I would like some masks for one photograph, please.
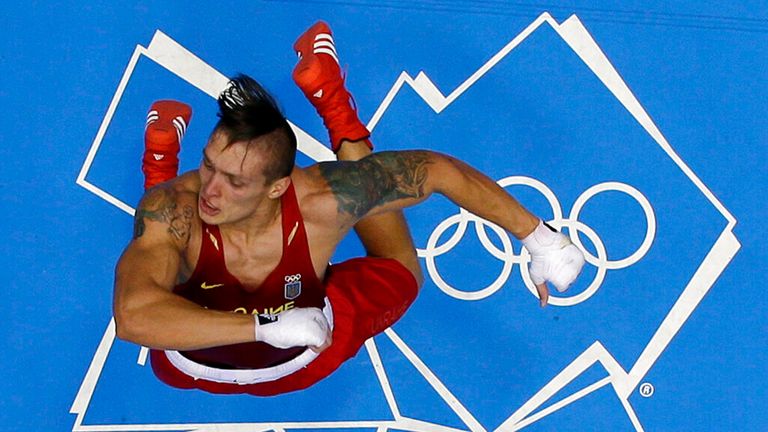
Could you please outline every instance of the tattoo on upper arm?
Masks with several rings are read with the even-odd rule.
[[[191,206],[185,205],[180,208],[177,205],[174,192],[164,187],[158,187],[147,194],[136,211],[134,229],[134,239],[141,237],[145,231],[145,221],[150,220],[168,224],[168,232],[175,240],[188,241],[194,212]]]
[[[420,198],[425,195],[424,188],[428,175],[427,166],[432,163],[428,152],[420,151],[407,151],[403,152],[382,152],[373,154],[357,162],[332,162],[318,164],[321,173],[330,186],[337,201],[339,211],[352,215],[356,218],[362,217],[374,207],[403,198]]]

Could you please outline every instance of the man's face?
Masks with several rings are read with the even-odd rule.
[[[201,185],[198,201],[198,210],[201,218],[206,224],[216,225],[239,222],[253,215],[260,204],[268,197],[269,187],[263,174],[264,161],[264,153],[255,146],[249,148],[246,155],[246,142],[237,142],[226,148],[227,138],[226,133],[216,132],[212,136],[203,151],[203,156],[199,170]]]

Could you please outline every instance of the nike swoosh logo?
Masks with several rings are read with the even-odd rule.
[[[202,289],[206,290],[215,288],[225,285],[223,284],[217,284],[209,285],[205,282],[203,282],[200,286]]]

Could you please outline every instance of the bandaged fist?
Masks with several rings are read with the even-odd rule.
[[[271,317],[255,315],[255,339],[281,349],[300,346],[317,347],[323,347],[329,343],[331,336],[330,327],[322,311],[318,308],[295,308]]]
[[[542,293],[542,289],[546,290],[546,281],[550,282],[560,292],[566,291],[580,273],[585,261],[583,253],[573,244],[568,237],[550,227],[542,221],[532,233],[521,241],[532,257],[529,266],[529,273],[532,280],[539,290],[540,295],[549,293]],[[545,303],[543,297],[541,302]]]

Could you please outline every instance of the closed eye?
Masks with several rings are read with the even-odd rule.
[[[245,184],[244,182],[237,180],[231,177],[229,177],[229,181],[232,186],[236,188],[240,188],[244,186]]]

